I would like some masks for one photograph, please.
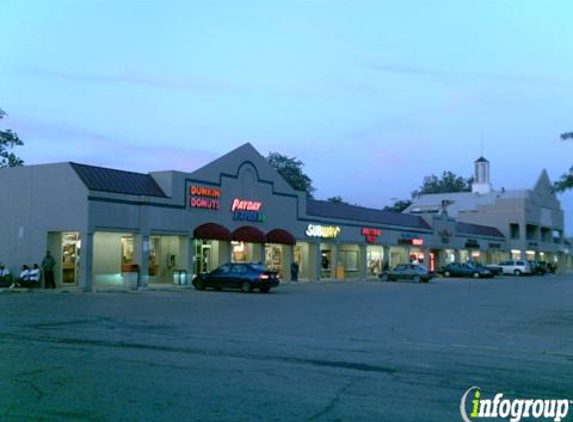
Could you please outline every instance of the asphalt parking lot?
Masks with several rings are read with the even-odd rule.
[[[0,294],[0,331],[2,358],[0,362],[0,421],[440,421],[460,421],[460,399],[468,388],[479,385],[486,396],[499,392],[514,398],[573,398],[573,276],[538,277],[501,277],[491,280],[439,279],[428,284],[365,282],[287,284],[269,294],[188,290],[91,293],[38,292]]]

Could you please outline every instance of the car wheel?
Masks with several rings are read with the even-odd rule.
[[[387,274],[382,274],[380,277],[382,281],[389,281],[389,275]]]
[[[205,284],[203,280],[199,279],[196,279],[194,283],[194,287],[198,290],[205,290]]]
[[[451,275],[451,273],[449,271],[445,271],[444,274],[445,277],[450,277]]]
[[[415,282],[419,282],[417,283],[421,282],[421,277],[418,275],[417,275],[413,277],[413,281]]]
[[[521,276],[522,274],[523,273],[519,270],[515,270],[514,273],[516,276]]]
[[[480,274],[478,272],[474,272],[473,274],[473,278],[480,278]]]
[[[251,283],[248,280],[244,280],[241,286],[241,291],[244,293],[248,293],[252,292],[252,287]]]
[[[260,290],[261,293],[268,293],[270,291],[270,287],[261,287]]]

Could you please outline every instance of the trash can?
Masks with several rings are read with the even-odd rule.
[[[184,269],[177,269],[173,271],[173,285],[184,286],[188,285],[188,271]]]
[[[123,287],[128,290],[133,290],[137,289],[139,282],[139,276],[140,270],[139,265],[135,264],[123,264],[122,269]]]

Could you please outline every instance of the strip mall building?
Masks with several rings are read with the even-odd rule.
[[[505,235],[495,228],[456,221],[445,213],[420,216],[307,199],[306,194],[293,189],[250,144],[246,144],[192,173],[172,171],[143,174],[70,163],[38,165],[0,170],[0,195],[4,199],[0,227],[0,260],[14,273],[24,264],[39,263],[48,249],[57,260],[56,281],[58,286],[75,286],[84,291],[115,286],[146,286],[188,281],[191,275],[212,269],[228,261],[243,262],[260,261],[280,273],[283,280],[290,280],[290,266],[294,260],[300,265],[299,279],[312,281],[327,278],[357,279],[378,276],[385,261],[392,266],[415,258],[437,268],[449,261],[475,259],[484,262],[496,262],[510,256]]]

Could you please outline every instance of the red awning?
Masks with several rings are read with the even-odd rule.
[[[267,232],[266,239],[267,243],[279,244],[290,245],[295,245],[296,241],[295,237],[289,232],[283,229],[275,229]]]
[[[263,232],[256,228],[251,226],[243,226],[233,231],[232,239],[235,241],[251,243],[266,243],[266,237]]]
[[[193,237],[196,239],[218,240],[225,241],[232,241],[232,236],[229,230],[223,226],[213,223],[206,223],[196,228],[193,233]]]

